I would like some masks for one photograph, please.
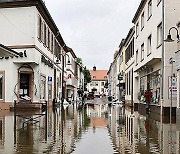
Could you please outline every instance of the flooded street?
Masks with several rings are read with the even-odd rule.
[[[118,153],[123,154],[146,154],[150,153],[163,154],[180,154],[180,133],[175,123],[165,123],[160,120],[154,120],[151,115],[141,115],[137,112],[133,112],[131,109],[127,108],[126,109],[119,105],[108,106],[107,100],[95,99],[93,104],[89,101],[87,102],[87,106],[79,111],[75,105],[69,105],[63,113],[58,107],[55,111],[48,110],[48,112],[38,113],[15,113],[7,111],[0,111],[0,153],[5,154],[30,154],[32,153],[36,154],[47,153],[67,154],[71,153],[76,154],[113,154]]]

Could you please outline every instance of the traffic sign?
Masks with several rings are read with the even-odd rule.
[[[48,84],[52,84],[52,77],[50,76],[48,76]]]

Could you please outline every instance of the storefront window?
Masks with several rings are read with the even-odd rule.
[[[160,98],[160,71],[157,71],[150,74],[150,82],[149,80],[150,84],[150,88],[152,92],[152,102],[156,104],[159,104]]]
[[[41,76],[41,80],[40,91],[40,99],[45,99],[45,93],[46,81],[46,77],[45,76]]]
[[[141,95],[144,95],[145,85],[145,77],[142,77],[140,80],[140,89]]]

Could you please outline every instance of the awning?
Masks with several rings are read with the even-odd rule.
[[[1,44],[0,45],[0,57],[4,57],[15,56],[19,56],[19,53]]]

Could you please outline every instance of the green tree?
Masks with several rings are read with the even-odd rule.
[[[82,58],[78,57],[76,60],[77,63],[82,67],[83,67],[83,63]]]

